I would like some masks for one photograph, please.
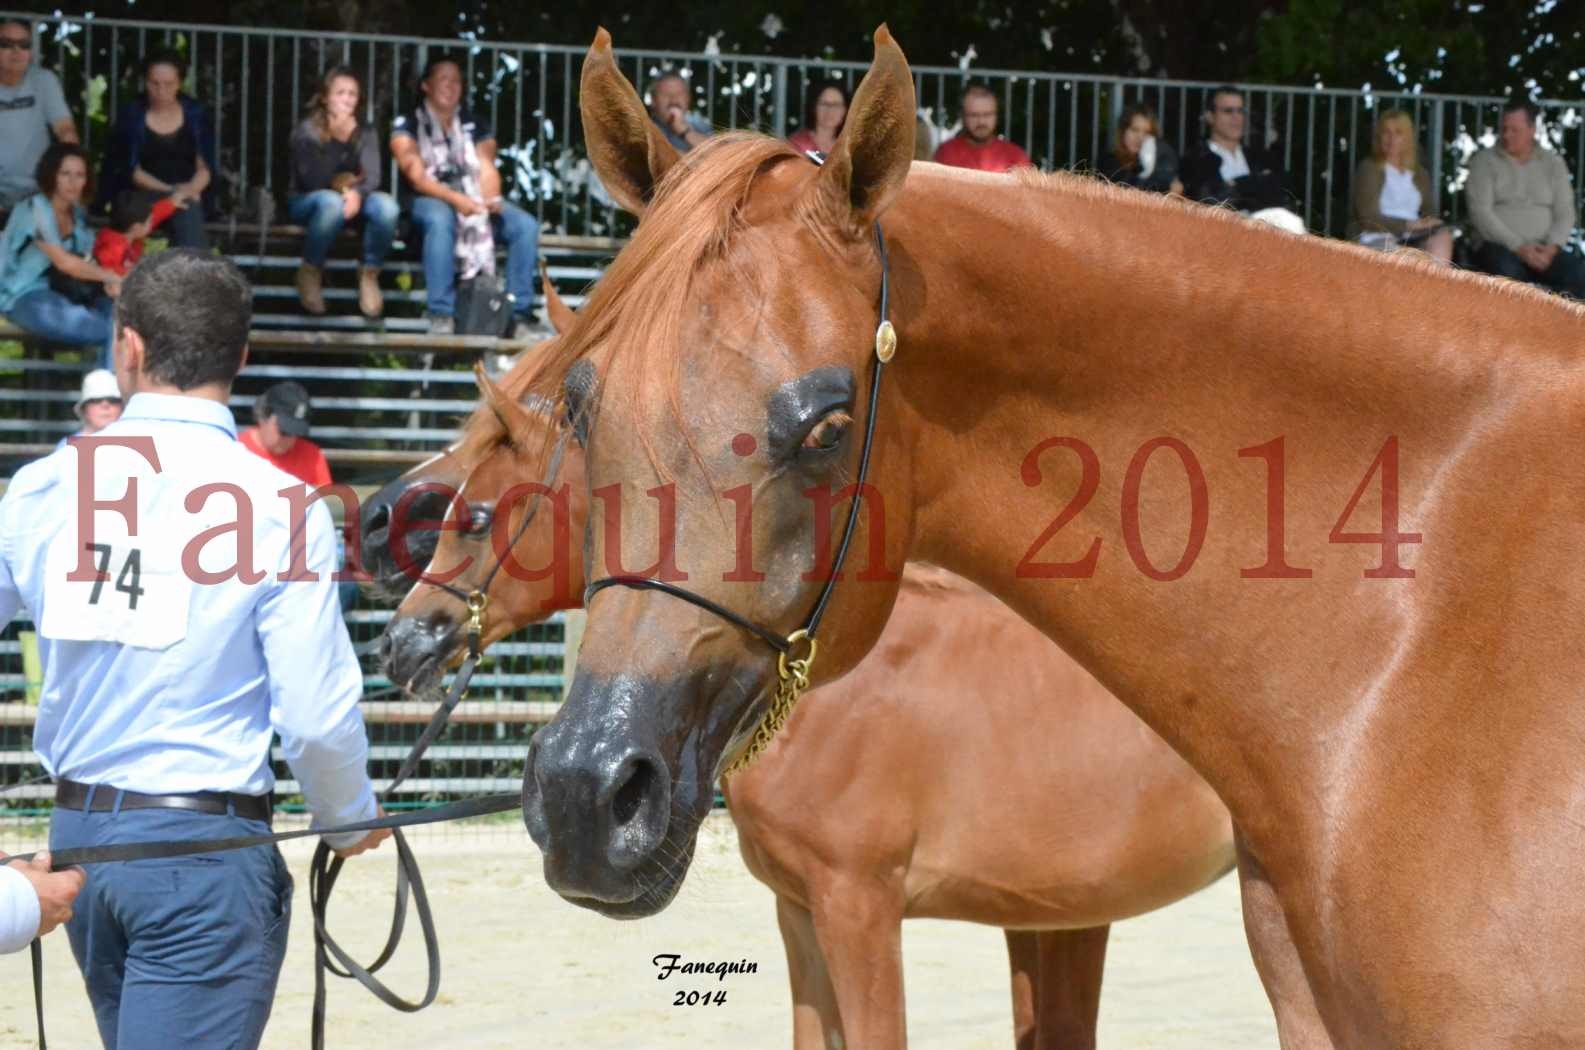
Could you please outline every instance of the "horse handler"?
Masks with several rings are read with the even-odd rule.
[[[19,470],[0,504],[0,624],[25,604],[38,626],[45,674],[33,745],[58,785],[49,841],[53,850],[122,842],[243,836],[268,832],[272,811],[271,738],[275,732],[318,826],[371,819],[378,809],[366,768],[367,743],[358,704],[363,682],[337,603],[333,525],[326,507],[282,498],[302,485],[239,445],[227,398],[244,360],[251,313],[250,287],[232,263],[198,252],[174,249],[144,262],[127,278],[116,315],[116,378],[129,399],[120,421]],[[95,866],[66,927],[108,1050],[167,1050],[174,1045],[256,1048],[268,1019],[286,946],[293,881],[277,848],[273,847]],[[329,841],[344,857],[371,849],[391,833],[386,830]]]

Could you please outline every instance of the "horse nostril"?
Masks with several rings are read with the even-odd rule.
[[[626,780],[616,792],[612,805],[612,813],[615,824],[619,827],[625,826],[637,815],[654,781],[655,773],[653,764],[640,758],[633,765]]]
[[[386,528],[389,523],[390,510],[388,504],[380,503],[371,507],[364,523],[364,533],[369,533]]]

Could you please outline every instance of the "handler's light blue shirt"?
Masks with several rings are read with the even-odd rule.
[[[0,625],[24,606],[33,613],[45,675],[33,744],[52,776],[147,793],[222,791],[261,795],[275,786],[269,760],[272,731],[279,733],[284,752],[318,825],[370,819],[377,809],[366,769],[368,744],[359,707],[363,678],[336,601],[334,528],[328,510],[318,501],[296,523],[283,489],[304,490],[300,483],[239,444],[229,408],[207,399],[136,393],[121,418],[95,437],[152,439],[159,470],[134,449],[102,445],[94,454],[93,491],[79,496],[79,443],[19,469],[0,503]],[[92,516],[99,582],[66,580],[86,539],[77,533],[90,499],[117,500],[129,492],[129,479],[136,479],[136,530],[116,510],[97,509]],[[239,564],[259,578],[205,581]],[[296,542],[300,568],[318,578],[286,580]],[[231,487],[204,497],[194,490],[218,484]],[[252,512],[251,530],[237,506],[244,498]],[[333,836],[346,846],[362,836]]]

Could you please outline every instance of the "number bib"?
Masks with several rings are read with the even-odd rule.
[[[79,538],[76,520],[66,522],[47,552],[41,635],[56,640],[113,642],[146,649],[164,649],[185,638],[194,583],[182,569],[181,556],[191,521],[179,521],[176,514],[159,512],[162,501],[154,498],[152,478],[139,477],[138,535],[129,537],[125,520],[119,513],[104,510],[95,515],[92,543]],[[70,580],[85,548],[94,579]]]

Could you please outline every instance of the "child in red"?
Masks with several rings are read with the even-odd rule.
[[[124,277],[141,257],[144,239],[180,207],[185,207],[187,203],[178,204],[174,195],[151,202],[148,194],[127,190],[118,194],[112,203],[108,226],[98,232],[93,249],[94,260],[101,266]]]

